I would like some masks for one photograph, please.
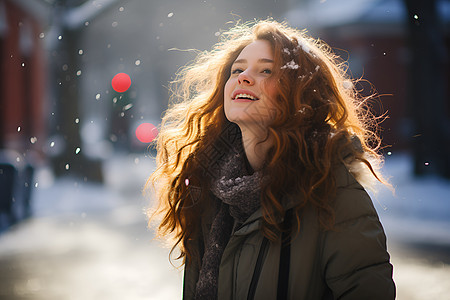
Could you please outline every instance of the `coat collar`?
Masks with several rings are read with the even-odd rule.
[[[262,219],[262,209],[260,208],[252,214],[241,226],[237,228],[233,235],[240,236],[247,235],[257,230],[259,230]],[[336,184],[337,189],[345,187],[356,183],[356,179],[353,177],[344,164],[339,164],[333,173],[335,178]],[[294,207],[300,203],[300,199],[295,195],[287,195],[283,197],[284,209],[286,210],[290,209]],[[280,217],[279,221],[280,223],[284,220]]]

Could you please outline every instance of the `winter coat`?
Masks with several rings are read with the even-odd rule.
[[[392,278],[393,267],[390,263],[390,257],[386,249],[386,237],[376,211],[368,194],[342,164],[335,173],[337,192],[334,202],[335,216],[335,225],[333,230],[325,231],[319,228],[317,212],[312,207],[306,207],[300,216],[301,220],[300,233],[292,235],[290,249],[290,263],[287,292],[288,299],[297,300],[336,299],[378,299],[387,300],[395,298],[395,285]],[[277,300],[277,290],[281,243],[281,239],[277,242],[269,242],[261,260],[256,264],[264,238],[259,229],[262,215],[259,209],[241,226],[232,234],[222,256],[219,272],[218,300],[247,299],[255,268],[260,270],[259,280],[253,285],[254,299],[261,300]],[[183,299],[188,300],[193,299],[199,270],[195,264],[187,264],[185,268],[183,295]],[[290,201],[290,206],[294,206],[296,201]]]

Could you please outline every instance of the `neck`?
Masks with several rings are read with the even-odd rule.
[[[266,139],[267,132],[260,129],[255,131],[253,128],[241,127],[240,126],[242,134],[242,141],[246,156],[252,168],[256,171],[262,168],[267,155],[268,150],[273,144],[271,139]]]

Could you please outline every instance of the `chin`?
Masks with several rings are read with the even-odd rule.
[[[247,111],[243,111],[242,109],[231,109],[230,111],[226,112],[225,113],[226,119],[227,117],[228,121],[238,124],[244,124],[250,122],[254,122],[254,121]]]

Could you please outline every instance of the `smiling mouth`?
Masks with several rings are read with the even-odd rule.
[[[253,96],[249,94],[241,93],[237,94],[231,99],[234,100],[242,100],[251,101],[255,101],[259,100],[258,98]]]

